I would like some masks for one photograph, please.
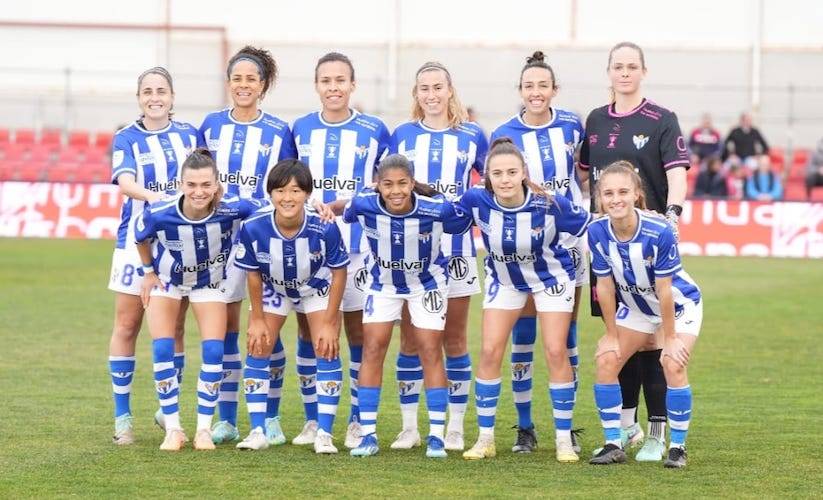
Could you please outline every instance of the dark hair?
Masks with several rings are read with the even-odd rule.
[[[314,81],[317,82],[318,78],[318,71],[320,66],[325,63],[330,62],[341,62],[345,64],[349,67],[350,71],[350,77],[351,81],[355,81],[355,71],[352,63],[350,59],[345,55],[341,53],[335,52],[329,52],[320,58],[317,62],[315,69],[315,76]]]
[[[411,162],[403,154],[391,154],[381,161],[377,169],[377,180],[379,184],[379,181],[388,170],[399,169],[404,171],[412,180],[414,184],[413,193],[429,197],[433,197],[439,193],[436,190],[427,184],[417,181],[414,177],[413,167]]]
[[[247,45],[238,51],[229,61],[227,65],[227,79],[231,80],[231,73],[233,68],[236,63],[242,60],[249,60],[257,66],[260,77],[263,82],[263,86],[262,95],[265,95],[268,90],[274,85],[278,75],[278,69],[276,63],[271,54],[268,50]]]
[[[186,170],[196,170],[206,168],[212,169],[215,177],[218,177],[218,169],[210,151],[206,148],[197,148],[186,158],[181,167],[181,177]]]
[[[595,203],[596,211],[600,213],[605,213],[601,205],[601,188],[603,178],[609,175],[620,174],[628,176],[631,180],[639,195],[638,199],[635,203],[635,207],[645,210],[647,209],[646,202],[646,195],[642,179],[634,166],[631,162],[624,160],[619,160],[610,164],[601,171],[597,184],[595,199]]]
[[[541,186],[529,180],[527,164],[522,153],[509,137],[499,137],[491,143],[484,170],[488,175],[488,166],[493,157],[501,155],[512,155],[518,158],[523,168],[524,174],[523,186],[530,189],[537,194],[546,198],[554,204],[554,197]],[[490,178],[486,175],[484,181],[484,186],[487,191],[493,192]]]
[[[313,180],[310,169],[306,165],[300,161],[295,159],[285,159],[280,161],[272,168],[267,177],[266,192],[270,194],[273,190],[285,186],[294,178],[299,188],[307,194],[311,194],[313,187]]]
[[[551,75],[552,81],[552,88],[556,90],[559,88],[555,74],[551,66],[545,62],[545,54],[541,51],[535,51],[531,56],[526,58],[526,63],[521,71],[520,78],[518,85],[518,89],[522,89],[522,78],[525,71],[531,68],[542,68],[548,70]]]
[[[613,46],[610,51],[607,66],[607,70],[610,66],[613,58],[613,53],[622,48],[630,48],[638,52],[641,64],[642,69],[646,69],[644,53],[640,46],[632,42],[627,41],[623,41]]]

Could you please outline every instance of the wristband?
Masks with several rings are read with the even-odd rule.
[[[142,268],[144,275],[152,273],[155,273],[155,269],[154,269],[153,265],[143,265]]]

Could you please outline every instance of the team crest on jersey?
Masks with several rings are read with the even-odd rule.
[[[458,150],[457,154],[457,158],[459,162],[464,163],[468,161],[468,151]]]
[[[318,391],[325,395],[330,396],[334,396],[339,394],[341,387],[341,383],[336,381],[323,381],[318,384]]]
[[[236,259],[242,259],[244,258],[246,254],[246,250],[244,245],[240,243],[237,247],[236,256],[235,254]]]
[[[332,144],[328,144],[330,145],[327,145],[327,153],[326,158],[331,159],[335,159],[337,156],[337,146]]]
[[[264,156],[268,156],[270,154],[272,147],[267,144],[263,144],[259,146],[259,150],[260,154]]]
[[[573,155],[576,149],[574,141],[570,141],[565,144],[565,147],[567,155]]]
[[[639,134],[641,135],[634,135],[633,138],[633,142],[635,146],[638,150],[642,149],[648,142],[650,138],[650,137],[643,134]]]
[[[541,151],[543,155],[543,160],[545,161],[549,161],[553,160],[553,159],[551,155],[551,146],[548,144],[544,145],[546,146],[541,147]]]
[[[245,379],[244,384],[244,390],[245,394],[252,394],[258,390],[263,386],[264,382],[259,380],[249,379]]]
[[[113,152],[112,157],[112,164],[115,169],[119,167],[122,163],[124,159],[124,151],[120,150],[117,150]]]
[[[176,163],[176,159],[174,155],[174,151],[171,149],[164,149],[165,155],[166,153],[166,158],[167,162],[172,163]]]
[[[512,378],[516,380],[524,380],[529,373],[531,368],[530,363],[515,363],[512,367]]]
[[[532,238],[537,239],[541,238],[544,232],[545,227],[541,226],[536,226],[538,227],[533,227],[531,230],[531,234]]]
[[[322,260],[323,258],[323,254],[319,249],[318,251],[312,252],[310,254],[310,260],[313,262],[318,262]]]
[[[566,283],[559,283],[561,284],[556,284],[546,288],[544,291],[545,294],[550,296],[557,297],[562,296],[566,290]]]
[[[236,155],[242,154],[242,153],[241,149],[244,143],[243,141],[235,141],[233,144],[233,149],[232,154],[238,154]]]
[[[207,248],[206,243],[206,238],[197,238],[196,241],[197,248],[198,250],[202,250]]]
[[[425,232],[420,232],[418,235],[418,239],[422,242],[427,242],[431,240],[431,232],[427,232],[423,231]]]
[[[469,273],[469,266],[467,261],[464,257],[460,256],[454,256],[449,260],[448,267],[448,271],[450,279],[459,280],[465,280]]]
[[[362,145],[357,147],[355,151],[356,155],[359,159],[364,159],[366,156],[368,151],[368,147],[366,145]]]
[[[415,382],[398,381],[398,389],[399,395],[404,396],[408,394],[412,391],[415,386]]]
[[[270,375],[270,381],[275,382],[273,381],[278,381],[282,379],[284,375],[284,368],[282,367],[278,367],[276,368],[271,368]]]
[[[430,290],[424,294],[423,299],[423,306],[426,311],[430,313],[438,313],[442,312],[445,306],[445,301],[443,296],[441,292],[437,290]]]
[[[646,268],[652,268],[654,263],[653,256],[652,257],[651,255],[644,259],[644,264]]]
[[[439,150],[431,150],[431,161],[434,162],[439,162],[440,160],[440,155],[441,151]]]
[[[392,232],[392,236],[393,244],[398,245],[402,245],[403,243],[403,233]]]
[[[292,255],[285,255],[284,258],[286,263],[286,267],[295,267],[294,261],[296,256]]]
[[[512,228],[504,228],[504,237],[505,241],[513,241],[513,237],[514,229]]]
[[[366,267],[362,267],[357,270],[354,276],[354,285],[357,290],[362,291],[364,290],[368,279],[368,271]]]
[[[314,384],[315,380],[315,376],[313,375],[299,375],[299,383],[301,387],[306,388],[307,388]]]
[[[594,145],[597,144],[598,140],[598,136],[597,134],[593,134],[589,136],[589,143],[590,145]]]
[[[609,134],[609,142],[607,146],[607,149],[612,149],[616,148],[616,141],[619,137],[619,133],[613,133]]]

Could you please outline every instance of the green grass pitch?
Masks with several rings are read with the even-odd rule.
[[[260,452],[241,452],[224,445],[214,452],[183,451],[174,455],[158,451],[162,433],[151,423],[157,404],[152,384],[150,339],[145,329],[139,340],[133,394],[137,445],[120,449],[111,444],[112,406],[107,365],[107,348],[113,313],[113,296],[106,288],[112,245],[111,241],[0,240],[0,497],[398,497],[415,498],[428,497],[823,497],[823,417],[823,292],[823,262],[816,260],[688,258],[685,266],[700,285],[706,298],[704,327],[689,369],[694,395],[693,419],[689,435],[689,464],[686,470],[663,470],[662,465],[631,462],[621,466],[562,465],[555,462],[544,360],[536,362],[534,412],[540,444],[539,452],[525,456],[511,454],[515,416],[506,373],[497,422],[498,459],[467,463],[455,452],[445,461],[426,459],[421,448],[403,453],[387,449],[400,424],[393,369],[396,341],[388,357],[378,430],[384,450],[374,459],[353,459],[342,448],[349,398],[343,397],[335,429],[340,455],[316,457],[310,449],[287,445]],[[589,304],[583,304],[580,324],[581,388],[575,413],[575,427],[585,427],[583,459],[603,440],[592,397],[594,345],[603,327],[587,314]],[[289,358],[281,412],[286,436],[292,438],[302,426],[303,413],[294,368],[295,335],[292,322],[283,332]],[[195,383],[199,364],[199,341],[193,321],[188,322],[187,363],[180,404],[184,427],[193,435],[196,407]],[[480,299],[473,300],[469,334],[473,357],[479,351]],[[472,403],[465,421],[469,446],[477,435]],[[241,402],[241,434],[249,430]],[[421,430],[427,429],[424,405],[420,406]]]

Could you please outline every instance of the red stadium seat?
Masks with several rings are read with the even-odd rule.
[[[35,143],[35,131],[31,129],[17,129],[15,132],[15,142],[18,144],[26,144],[30,145]]]
[[[50,182],[71,182],[75,180],[76,175],[80,168],[80,164],[76,162],[59,162],[49,166],[46,172],[46,179]]]
[[[799,148],[794,151],[793,158],[793,163],[797,164],[798,163],[804,165],[808,162],[810,154],[810,150],[805,148]]]
[[[98,131],[95,135],[94,146],[100,148],[110,150],[113,137],[113,132],[104,132]]]
[[[57,157],[57,162],[81,162],[85,160],[85,150],[75,147],[64,147],[59,150]]]
[[[109,157],[108,159],[109,152],[108,148],[101,148],[93,147],[85,150],[85,158],[88,163],[102,163],[109,164]]]
[[[20,167],[18,172],[19,176],[18,180],[32,182],[45,181],[47,173],[46,163],[40,162],[21,162]]]
[[[3,144],[0,148],[0,159],[13,160],[20,160],[29,155],[30,153],[30,147],[25,145],[21,145],[14,143]]]
[[[83,130],[74,130],[69,133],[68,144],[69,146],[76,147],[84,148],[90,146],[90,132]]]
[[[39,143],[46,145],[60,145],[62,141],[62,132],[58,129],[44,129],[41,133]]]
[[[10,142],[10,130],[5,128],[0,128],[0,147],[3,147]]]

